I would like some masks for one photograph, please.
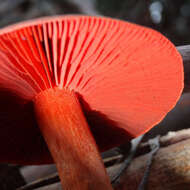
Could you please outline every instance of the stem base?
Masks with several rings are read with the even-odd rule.
[[[82,111],[76,95],[73,91],[62,89],[55,88],[53,89],[49,89],[40,93],[35,99],[35,111],[38,122],[43,135],[56,164],[58,170],[62,185],[64,190],[98,190],[96,189],[105,190],[112,190],[112,188],[101,158],[94,139],[89,128]]]

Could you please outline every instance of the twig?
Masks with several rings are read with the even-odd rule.
[[[164,136],[161,137],[159,141],[160,145],[160,147],[166,147],[170,145],[173,145],[179,142],[181,142],[185,140],[190,139],[190,129],[183,129],[183,130],[172,132],[168,132],[168,134]],[[136,157],[139,156],[144,155],[150,152],[150,147],[148,142],[145,142],[141,143],[137,151],[136,156]]]
[[[54,174],[41,179],[35,181],[31,183],[29,183],[26,185],[16,189],[17,190],[34,190],[32,189],[37,188],[52,184],[60,181],[59,177],[57,173]]]
[[[151,151],[149,154],[149,157],[146,169],[144,175],[138,188],[138,190],[145,190],[147,185],[148,179],[150,172],[153,160],[154,157],[158,150],[159,150],[160,146],[159,142],[160,136],[158,136],[148,141],[149,145],[150,145]]]
[[[120,178],[126,170],[131,162],[133,158],[134,157],[138,147],[140,143],[144,136],[145,135],[141,135],[141,136],[133,140],[132,141],[132,146],[128,156],[127,157],[122,164],[122,165],[116,176],[115,175],[111,181],[112,181],[112,184],[114,184],[118,183]]]

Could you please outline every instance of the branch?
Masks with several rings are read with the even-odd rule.
[[[190,139],[190,129],[183,129],[185,130],[181,130],[176,132],[168,132],[168,134],[164,136],[163,135],[160,139],[160,147],[169,147],[167,146],[175,144],[184,140],[186,140]],[[141,143],[138,150],[137,149],[136,157],[139,156],[149,153],[150,151],[149,143],[147,142],[143,142],[145,143]]]
[[[183,46],[178,46],[177,49],[180,53],[183,59],[184,69],[184,78],[185,78],[184,80],[185,84],[184,88],[184,92],[190,92],[190,45],[187,45]]]

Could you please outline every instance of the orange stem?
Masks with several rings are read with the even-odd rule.
[[[86,121],[77,98],[74,92],[68,90],[55,88],[44,91],[37,95],[34,102],[36,115],[40,128],[51,153],[56,164],[58,170],[62,185],[64,190],[113,190],[108,176],[105,169],[94,139],[91,133],[88,125]]]

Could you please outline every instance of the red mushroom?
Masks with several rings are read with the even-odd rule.
[[[0,99],[1,103],[0,114],[1,125],[0,144],[0,161],[7,162],[30,164],[39,164],[53,162],[39,131],[41,131],[57,167],[61,180],[64,189],[107,189],[112,189],[98,151],[103,151],[127,141],[144,133],[161,121],[164,117],[174,106],[179,98],[183,88],[183,68],[181,56],[171,42],[159,33],[150,29],[122,21],[101,17],[79,16],[67,16],[63,17],[50,17],[26,22],[5,28],[0,31]]]

